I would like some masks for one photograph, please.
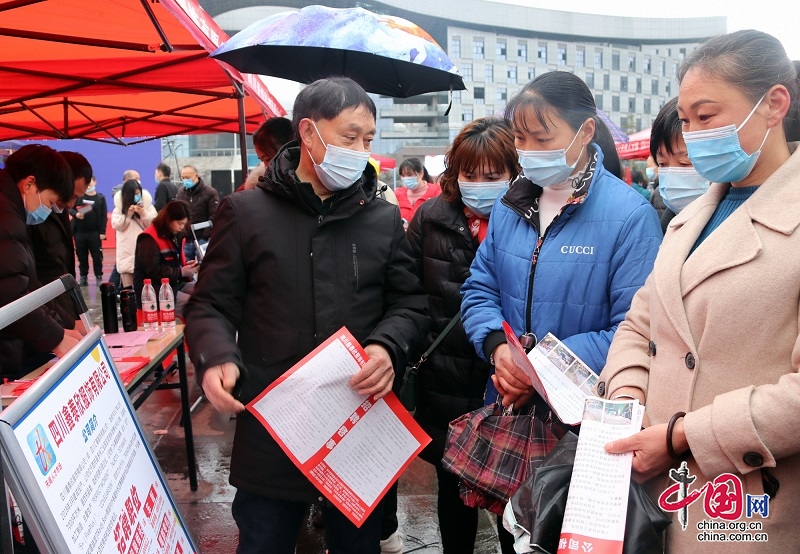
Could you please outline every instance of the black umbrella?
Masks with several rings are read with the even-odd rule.
[[[292,12],[283,12],[257,21],[235,35],[213,53],[212,57],[227,63],[241,72],[267,75],[305,83],[332,76],[346,76],[359,83],[366,91],[393,97],[408,97],[434,91],[465,90],[463,79],[454,64],[438,44],[421,27],[401,18],[376,14],[361,8],[337,9],[314,5]]]

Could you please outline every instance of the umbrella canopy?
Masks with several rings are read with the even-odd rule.
[[[597,114],[600,119],[604,122],[610,131],[615,143],[628,142],[628,135],[615,123],[611,119],[603,110],[597,109]]]
[[[336,9],[313,5],[293,12],[283,12],[255,22],[235,35],[211,55],[242,71],[272,76],[305,83],[332,76],[345,76],[353,79],[369,92],[395,97],[410,97],[428,92],[465,89],[462,77],[449,57],[427,32],[405,19],[373,13],[362,8]]]
[[[624,143],[617,143],[616,147],[621,160],[634,159],[647,159],[650,155],[650,147],[651,129],[649,128],[633,134],[628,137],[628,141]]]
[[[259,76],[243,75],[231,68],[225,68],[207,55],[228,37],[194,0],[105,0],[88,4],[83,0],[0,0],[0,136],[0,140],[16,139],[83,138],[122,142],[121,137],[161,137],[176,134],[238,132],[242,124],[250,133],[269,116],[286,114]],[[240,122],[239,98],[244,91],[243,118]]]

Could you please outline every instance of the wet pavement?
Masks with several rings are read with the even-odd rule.
[[[180,425],[181,414],[179,390],[162,390],[154,392],[137,413],[144,433],[153,449],[188,529],[200,551],[205,554],[234,554],[237,543],[237,529],[229,510],[236,490],[227,483],[235,420],[228,415],[218,413],[207,401],[201,401],[192,416],[198,475],[198,491],[191,492],[188,479],[183,429]],[[441,552],[436,513],[436,477],[432,466],[417,458],[400,478],[398,500],[398,516],[401,531],[406,535],[404,553],[431,554]],[[493,515],[482,510],[474,554],[500,554]],[[323,554],[325,550],[322,530],[314,528],[309,514],[298,541],[297,554]],[[102,326],[102,318],[97,287],[93,277],[89,277],[89,285],[81,289],[89,307],[93,320]],[[188,363],[191,404],[200,396],[200,388],[195,384],[193,366]],[[105,249],[104,274],[107,278],[113,265],[114,250]]]

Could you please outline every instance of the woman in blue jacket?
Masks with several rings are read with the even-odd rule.
[[[594,99],[588,87],[574,74],[558,71],[543,74],[525,86],[506,106],[505,117],[512,123],[522,174],[514,180],[508,192],[494,204],[487,234],[471,267],[471,276],[463,286],[463,325],[478,354],[495,367],[484,401],[495,402],[499,391],[505,405],[522,405],[532,397],[531,383],[513,363],[501,324],[505,319],[517,335],[530,334],[540,338],[551,332],[562,341],[597,374],[602,370],[616,327],[624,318],[633,296],[650,273],[662,236],[657,215],[649,202],[619,179],[619,161],[609,130],[597,117]]]

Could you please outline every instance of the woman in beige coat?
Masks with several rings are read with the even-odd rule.
[[[633,468],[636,480],[645,481],[655,497],[684,476],[669,472],[687,459],[689,495],[722,474],[730,474],[708,488],[688,508],[688,516],[677,511],[668,530],[667,552],[800,552],[800,531],[795,516],[800,493],[800,374],[800,155],[783,135],[787,117],[797,115],[797,74],[777,39],[758,31],[742,31],[710,40],[689,56],[681,67],[678,109],[690,159],[698,172],[713,183],[708,192],[689,205],[670,224],[650,278],[635,297],[625,321],[618,328],[596,391],[607,398],[634,397],[646,404],[646,428],[635,436],[607,444],[608,452],[634,451]],[[726,542],[744,538],[717,528],[731,520],[750,534],[749,541],[769,539],[765,542]],[[665,500],[674,503],[684,496],[679,485]],[[736,494],[736,479],[741,481],[741,494]],[[703,542],[715,538],[726,544]]]
[[[114,195],[114,209],[112,213],[112,226],[116,231],[116,266],[121,278],[122,287],[133,286],[134,259],[137,237],[145,228],[149,226],[157,214],[150,193],[143,189],[138,181],[132,179],[125,182],[121,190]]]

